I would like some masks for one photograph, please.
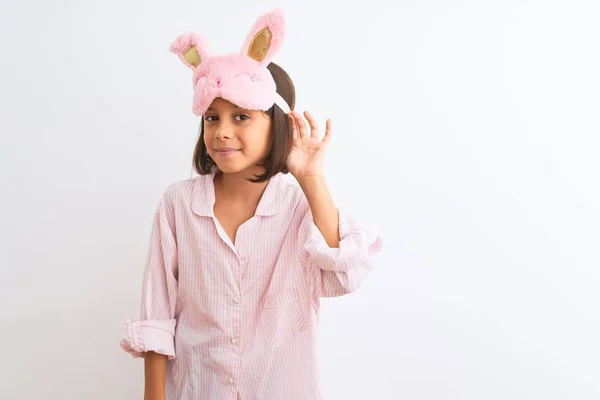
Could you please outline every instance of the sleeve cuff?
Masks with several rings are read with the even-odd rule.
[[[121,349],[130,354],[135,358],[143,357],[143,353],[150,351],[166,355],[170,360],[175,358],[174,334],[176,323],[176,319],[168,320],[159,320],[133,321],[127,318],[125,327],[120,344]]]
[[[339,218],[339,228],[340,242],[338,248],[330,248],[312,218],[311,223],[309,237],[306,243],[305,248],[312,263],[319,266],[322,269],[337,272],[347,272],[355,266],[360,264],[369,256],[380,251],[382,246],[382,240],[377,231],[373,226],[365,222],[350,218],[342,212],[338,210]]]

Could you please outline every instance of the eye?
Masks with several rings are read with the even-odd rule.
[[[212,115],[209,115],[204,117],[205,121],[212,122],[216,121],[217,119],[217,117]]]
[[[240,114],[235,116],[236,120],[240,121],[244,121],[250,118],[248,115],[244,114]]]

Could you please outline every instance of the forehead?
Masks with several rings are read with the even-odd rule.
[[[208,108],[208,110],[220,110],[235,109],[239,109],[240,107],[233,103],[223,98],[219,97],[216,97],[211,103]]]
[[[241,107],[232,102],[221,97],[216,97],[211,103],[207,109],[207,112],[215,112],[219,113],[226,112],[243,111],[249,114],[253,114],[257,113],[264,114],[268,114],[265,112],[260,110],[256,110],[248,109]]]

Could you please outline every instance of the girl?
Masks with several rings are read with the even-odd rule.
[[[193,112],[201,118],[200,135],[194,154],[194,165],[199,177],[174,183],[166,189],[155,212],[144,277],[142,308],[140,321],[128,320],[121,347],[133,356],[145,358],[145,399],[210,400],[222,399],[263,400],[322,399],[315,346],[321,297],[341,296],[357,289],[369,275],[375,254],[381,250],[382,239],[367,225],[340,213],[331,199],[322,170],[325,151],[330,141],[332,126],[328,119],[322,140],[316,121],[308,112],[304,113],[309,125],[293,110],[295,103],[294,87],[287,73],[271,61],[283,39],[283,13],[276,11],[261,16],[252,27],[240,54],[209,56],[202,38],[196,34],[181,35],[170,48],[194,73],[194,93]],[[289,171],[296,182],[284,178]]]

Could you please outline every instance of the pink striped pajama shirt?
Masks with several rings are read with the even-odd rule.
[[[357,289],[367,278],[374,264],[374,256],[381,250],[382,240],[368,224],[340,214],[340,248],[329,248],[313,221],[308,203],[299,185],[281,174],[274,176],[268,183],[253,217],[239,227],[234,245],[212,212],[215,198],[212,174],[177,182],[169,186],[162,196],[154,216],[143,282],[141,316],[139,321],[127,320],[121,348],[135,357],[141,357],[146,350],[168,355],[166,390],[168,400],[322,400],[316,348],[320,298],[344,295]]]

